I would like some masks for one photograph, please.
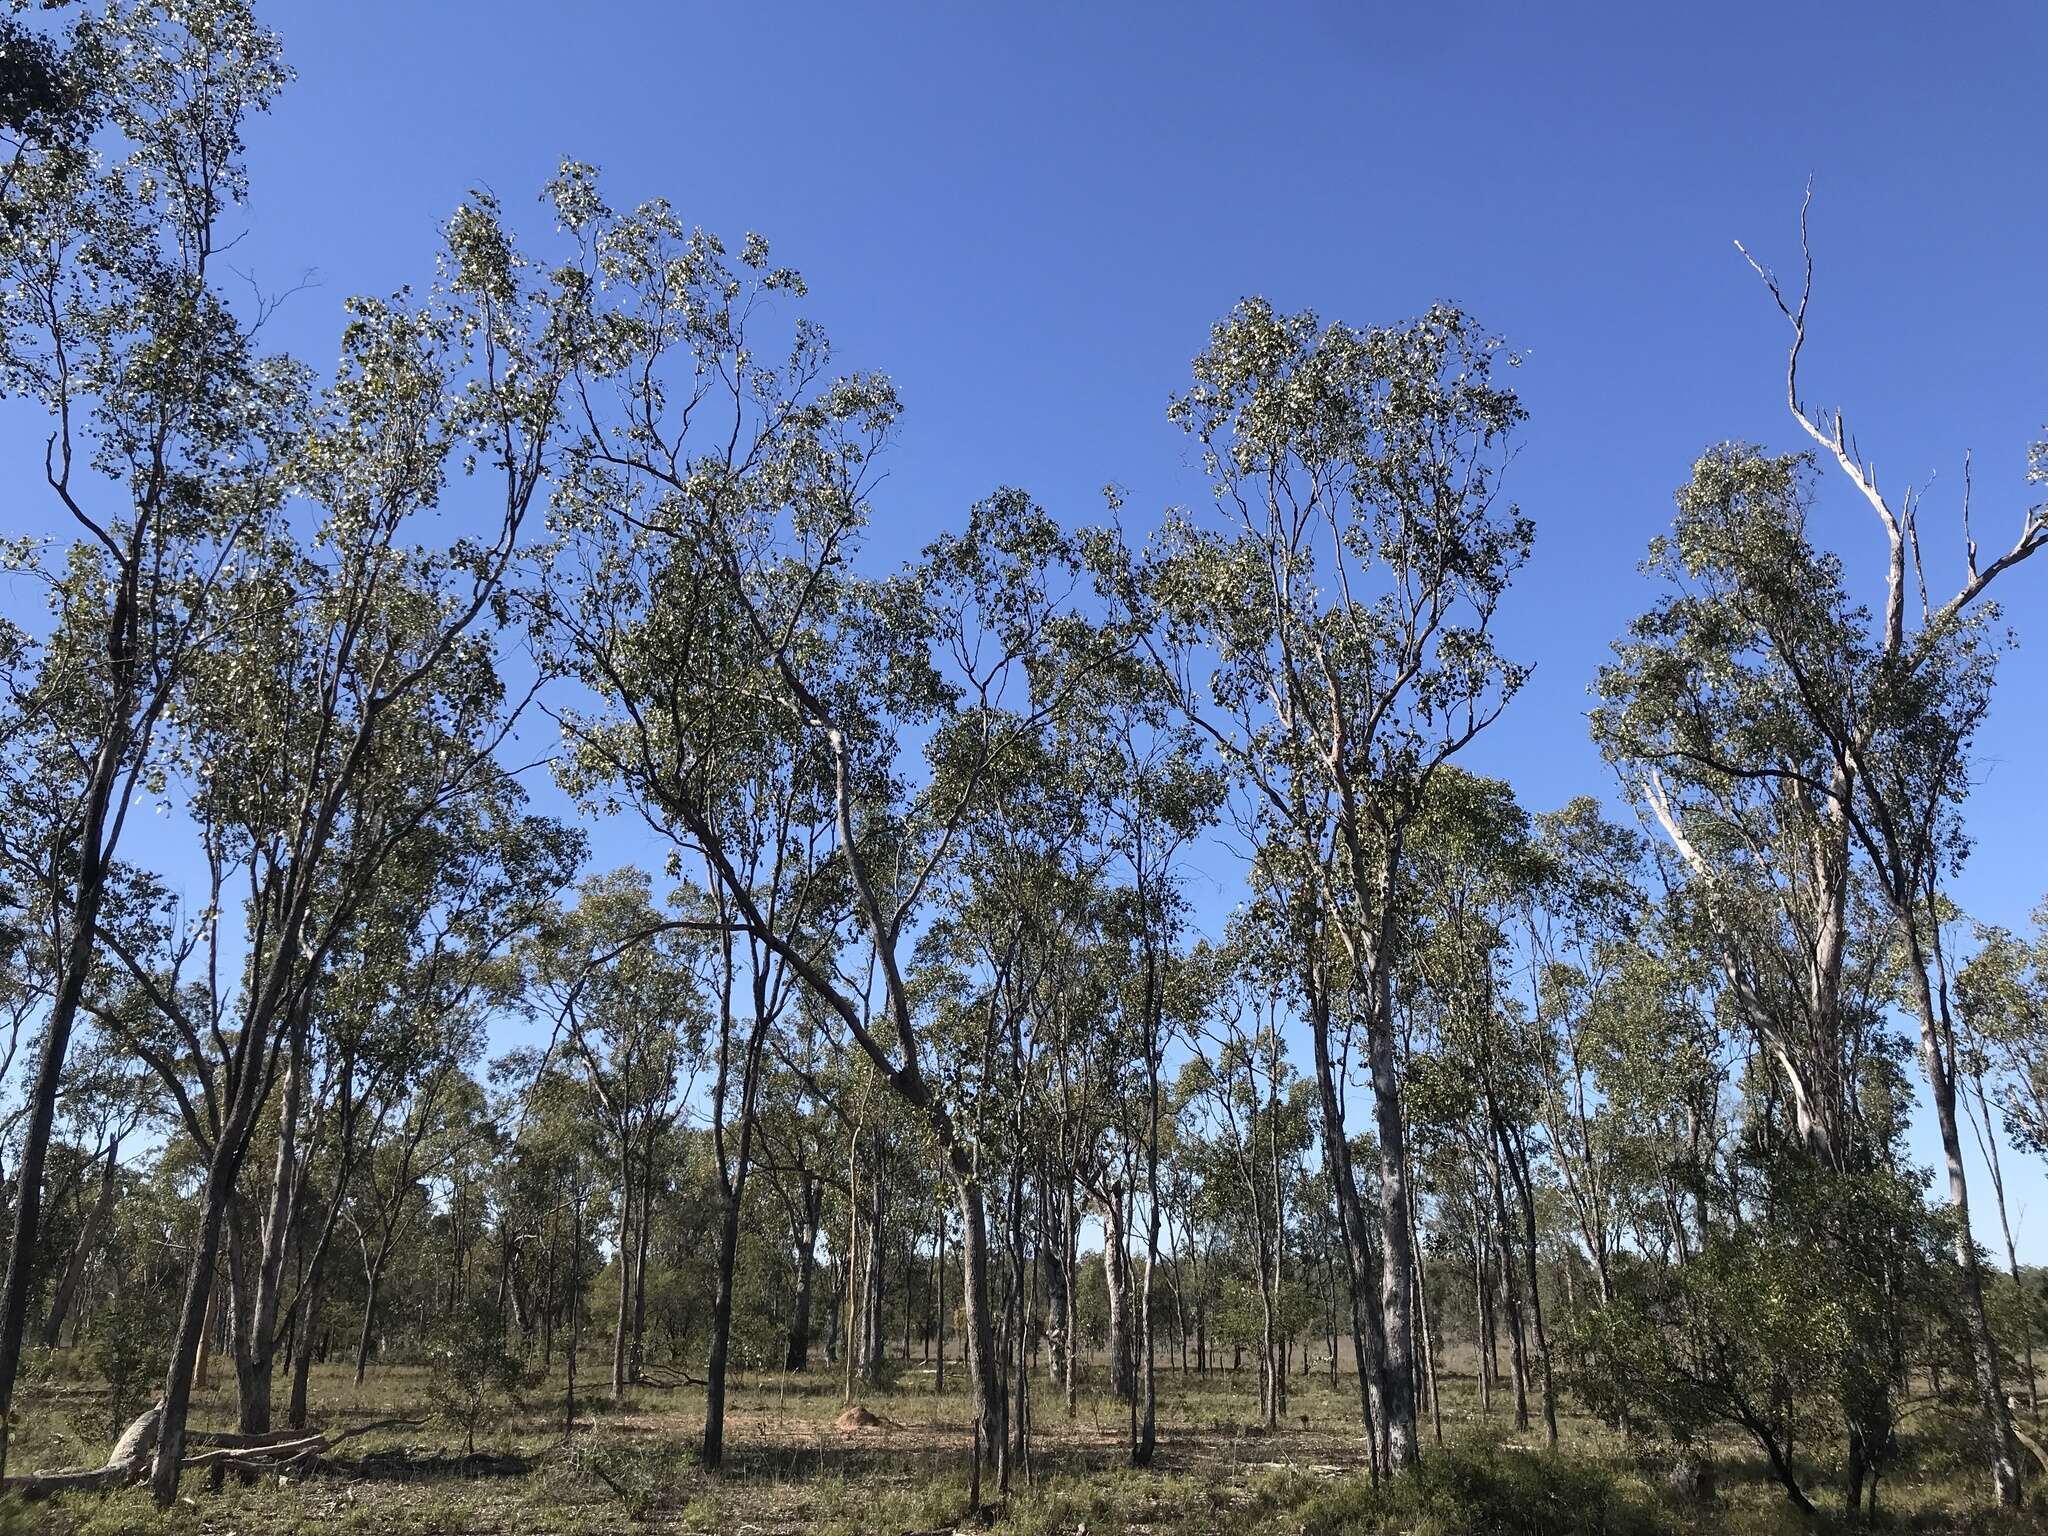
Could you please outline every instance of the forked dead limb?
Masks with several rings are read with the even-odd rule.
[[[279,1435],[247,1435],[218,1432],[197,1432],[188,1437],[189,1442],[206,1448],[184,1458],[182,1465],[187,1470],[204,1468],[250,1472],[317,1471],[328,1465],[327,1455],[348,1440],[382,1429],[420,1427],[422,1419],[389,1418],[359,1425],[336,1434],[289,1432]],[[6,1476],[0,1480],[0,1489],[32,1501],[64,1492],[112,1489],[139,1482],[148,1475],[162,1413],[160,1402],[133,1421],[121,1436],[106,1464],[98,1468]],[[360,1473],[362,1462],[333,1463],[334,1470]]]

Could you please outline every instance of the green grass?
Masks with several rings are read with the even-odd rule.
[[[179,1507],[160,1517],[140,1489],[26,1507],[0,1502],[0,1536],[30,1531],[102,1536],[125,1532],[371,1536],[440,1532],[480,1536],[638,1532],[901,1533],[951,1529],[966,1513],[969,1433],[962,1373],[950,1372],[946,1396],[913,1369],[892,1388],[862,1398],[887,1426],[844,1435],[832,1427],[843,1401],[837,1377],[745,1374],[731,1397],[726,1469],[709,1475],[697,1463],[703,1404],[698,1390],[579,1391],[577,1431],[564,1441],[560,1378],[535,1388],[520,1411],[495,1417],[478,1436],[479,1450],[514,1450],[536,1460],[524,1477],[227,1481],[219,1491],[190,1474]],[[1270,1433],[1255,1425],[1255,1383],[1250,1372],[1193,1379],[1162,1372],[1159,1465],[1141,1472],[1126,1466],[1123,1404],[1084,1390],[1071,1417],[1050,1383],[1034,1381],[1035,1454],[1006,1495],[985,1483],[997,1530],[1033,1536],[1115,1532],[1393,1536],[1627,1536],[1717,1532],[1765,1536],[1808,1531],[1747,1449],[1731,1441],[1716,1447],[1719,1494],[1709,1507],[1691,1508],[1662,1491],[1667,1451],[1623,1444],[1601,1424],[1566,1409],[1559,1455],[1543,1451],[1540,1427],[1515,1432],[1501,1404],[1482,1417],[1469,1379],[1446,1379],[1443,1444],[1426,1427],[1422,1471],[1377,1487],[1366,1478],[1354,1383],[1296,1377],[1287,1422]],[[1996,1536],[2048,1528],[2038,1515],[2000,1516],[1983,1508],[1983,1480],[1956,1449],[1955,1427],[1928,1423],[1882,1490],[1887,1524],[1899,1530]],[[108,1410],[60,1361],[46,1363],[19,1415],[14,1469],[98,1462],[106,1449],[83,1430]],[[413,1366],[375,1368],[360,1391],[340,1367],[315,1372],[312,1416],[324,1428],[426,1413],[425,1372]],[[350,1453],[405,1445],[421,1453],[461,1450],[459,1433],[433,1424],[363,1436]],[[218,1381],[195,1403],[194,1426],[232,1425],[232,1386]],[[1824,1507],[1836,1500],[1824,1468],[1811,1469],[1812,1491]]]

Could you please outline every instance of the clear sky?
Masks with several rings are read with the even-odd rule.
[[[614,204],[666,195],[685,219],[731,237],[756,228],[805,276],[844,364],[890,372],[908,407],[880,504],[879,543],[908,551],[997,484],[1019,484],[1073,522],[1095,516],[1105,481],[1126,488],[1128,520],[1205,493],[1164,407],[1214,319],[1247,293],[1360,324],[1404,320],[1440,296],[1466,305],[1528,356],[1517,378],[1531,412],[1510,486],[1539,528],[1535,559],[1506,606],[1507,647],[1539,665],[1534,681],[1469,765],[1509,776],[1532,808],[1611,786],[1585,735],[1586,688],[1608,644],[1652,597],[1634,567],[1701,446],[1728,437],[1798,447],[1782,398],[1783,324],[1730,241],[1793,267],[1800,189],[1812,174],[1818,283],[1805,379],[1813,401],[1842,406],[1889,487],[1929,486],[1924,521],[1937,586],[1960,569],[1954,514],[1965,450],[1974,450],[1979,539],[2010,541],[2027,499],[2024,450],[2048,418],[2048,139],[2042,109],[2048,9],[2037,5],[1344,5],[524,3],[520,0],[303,0],[268,7],[301,78],[252,137],[253,229],[234,257],[271,290],[318,271],[273,323],[276,343],[329,362],[344,294],[425,280],[437,223],[479,183],[543,235],[535,192],[564,155],[598,162]],[[1957,894],[1976,915],[2017,924],[2047,889],[2048,556],[2001,584],[2024,645],[2007,668],[1970,813],[1980,846]],[[1882,541],[1868,510],[1830,485],[1818,528],[1867,575]],[[2048,1187],[2030,1166],[2018,1182],[2028,1256],[2048,1261]]]

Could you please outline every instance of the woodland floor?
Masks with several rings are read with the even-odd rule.
[[[696,1464],[703,1409],[700,1389],[637,1388],[615,1403],[604,1390],[580,1393],[574,1435],[564,1438],[560,1379],[535,1389],[522,1412],[496,1416],[478,1433],[477,1450],[521,1453],[534,1463],[526,1475],[316,1476],[210,1486],[204,1473],[188,1473],[180,1505],[160,1518],[141,1489],[69,1496],[30,1506],[0,1501],[0,1532],[105,1533],[140,1531],[249,1536],[265,1533],[475,1533],[719,1532],[743,1536],[795,1536],[799,1533],[930,1533],[980,1528],[966,1517],[969,1422],[957,1370],[937,1397],[929,1369],[909,1369],[892,1389],[862,1394],[878,1426],[837,1428],[844,1404],[837,1379],[746,1373],[737,1384],[728,1420],[726,1469],[709,1475]],[[1500,1402],[1482,1418],[1471,1379],[1446,1377],[1443,1451],[1425,1427],[1425,1476],[1412,1488],[1373,1491],[1365,1477],[1354,1382],[1297,1376],[1285,1425],[1271,1433],[1255,1427],[1255,1381],[1250,1372],[1189,1378],[1161,1372],[1159,1465],[1143,1473],[1124,1466],[1126,1422],[1115,1399],[1084,1390],[1072,1420],[1050,1392],[1035,1410],[1035,1456],[1007,1495],[986,1486],[995,1531],[1095,1536],[1107,1533],[1412,1533],[1416,1535],[1810,1531],[1741,1446],[1723,1447],[1712,1502],[1684,1503],[1661,1491],[1663,1464],[1654,1450],[1629,1450],[1595,1420],[1565,1413],[1560,1458],[1542,1455],[1541,1425],[1515,1433]],[[1928,1422],[1883,1487],[1885,1527],[1918,1532],[2048,1532],[2048,1514],[1999,1517],[1983,1509],[1983,1485],[1956,1438]],[[46,1382],[22,1408],[9,1470],[98,1464],[110,1442],[103,1394]],[[382,1366],[360,1390],[340,1367],[315,1371],[312,1420],[327,1431],[394,1417],[428,1417],[423,1368]],[[463,1450],[459,1433],[433,1424],[362,1435],[352,1455],[406,1446],[419,1455]],[[233,1427],[232,1387],[217,1381],[194,1405],[194,1427]],[[1810,1490],[1825,1508],[1839,1499],[1819,1474]]]

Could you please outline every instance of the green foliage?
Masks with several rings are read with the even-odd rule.
[[[1618,1478],[1611,1467],[1575,1457],[1537,1453],[1475,1437],[1426,1456],[1416,1471],[1373,1485],[1356,1476],[1307,1498],[1289,1511],[1290,1525],[1307,1536],[1648,1536],[1677,1527],[1638,1486]]]
[[[96,1311],[85,1345],[85,1356],[106,1387],[105,1399],[76,1413],[74,1420],[84,1442],[110,1444],[159,1393],[171,1343],[163,1321],[165,1297],[143,1293],[137,1288],[123,1293]]]
[[[474,1451],[476,1429],[486,1417],[520,1407],[523,1394],[538,1383],[539,1374],[528,1370],[508,1340],[504,1320],[490,1300],[471,1296],[444,1317],[431,1341],[432,1365],[428,1381],[428,1399],[437,1417],[463,1433],[466,1451]]]

